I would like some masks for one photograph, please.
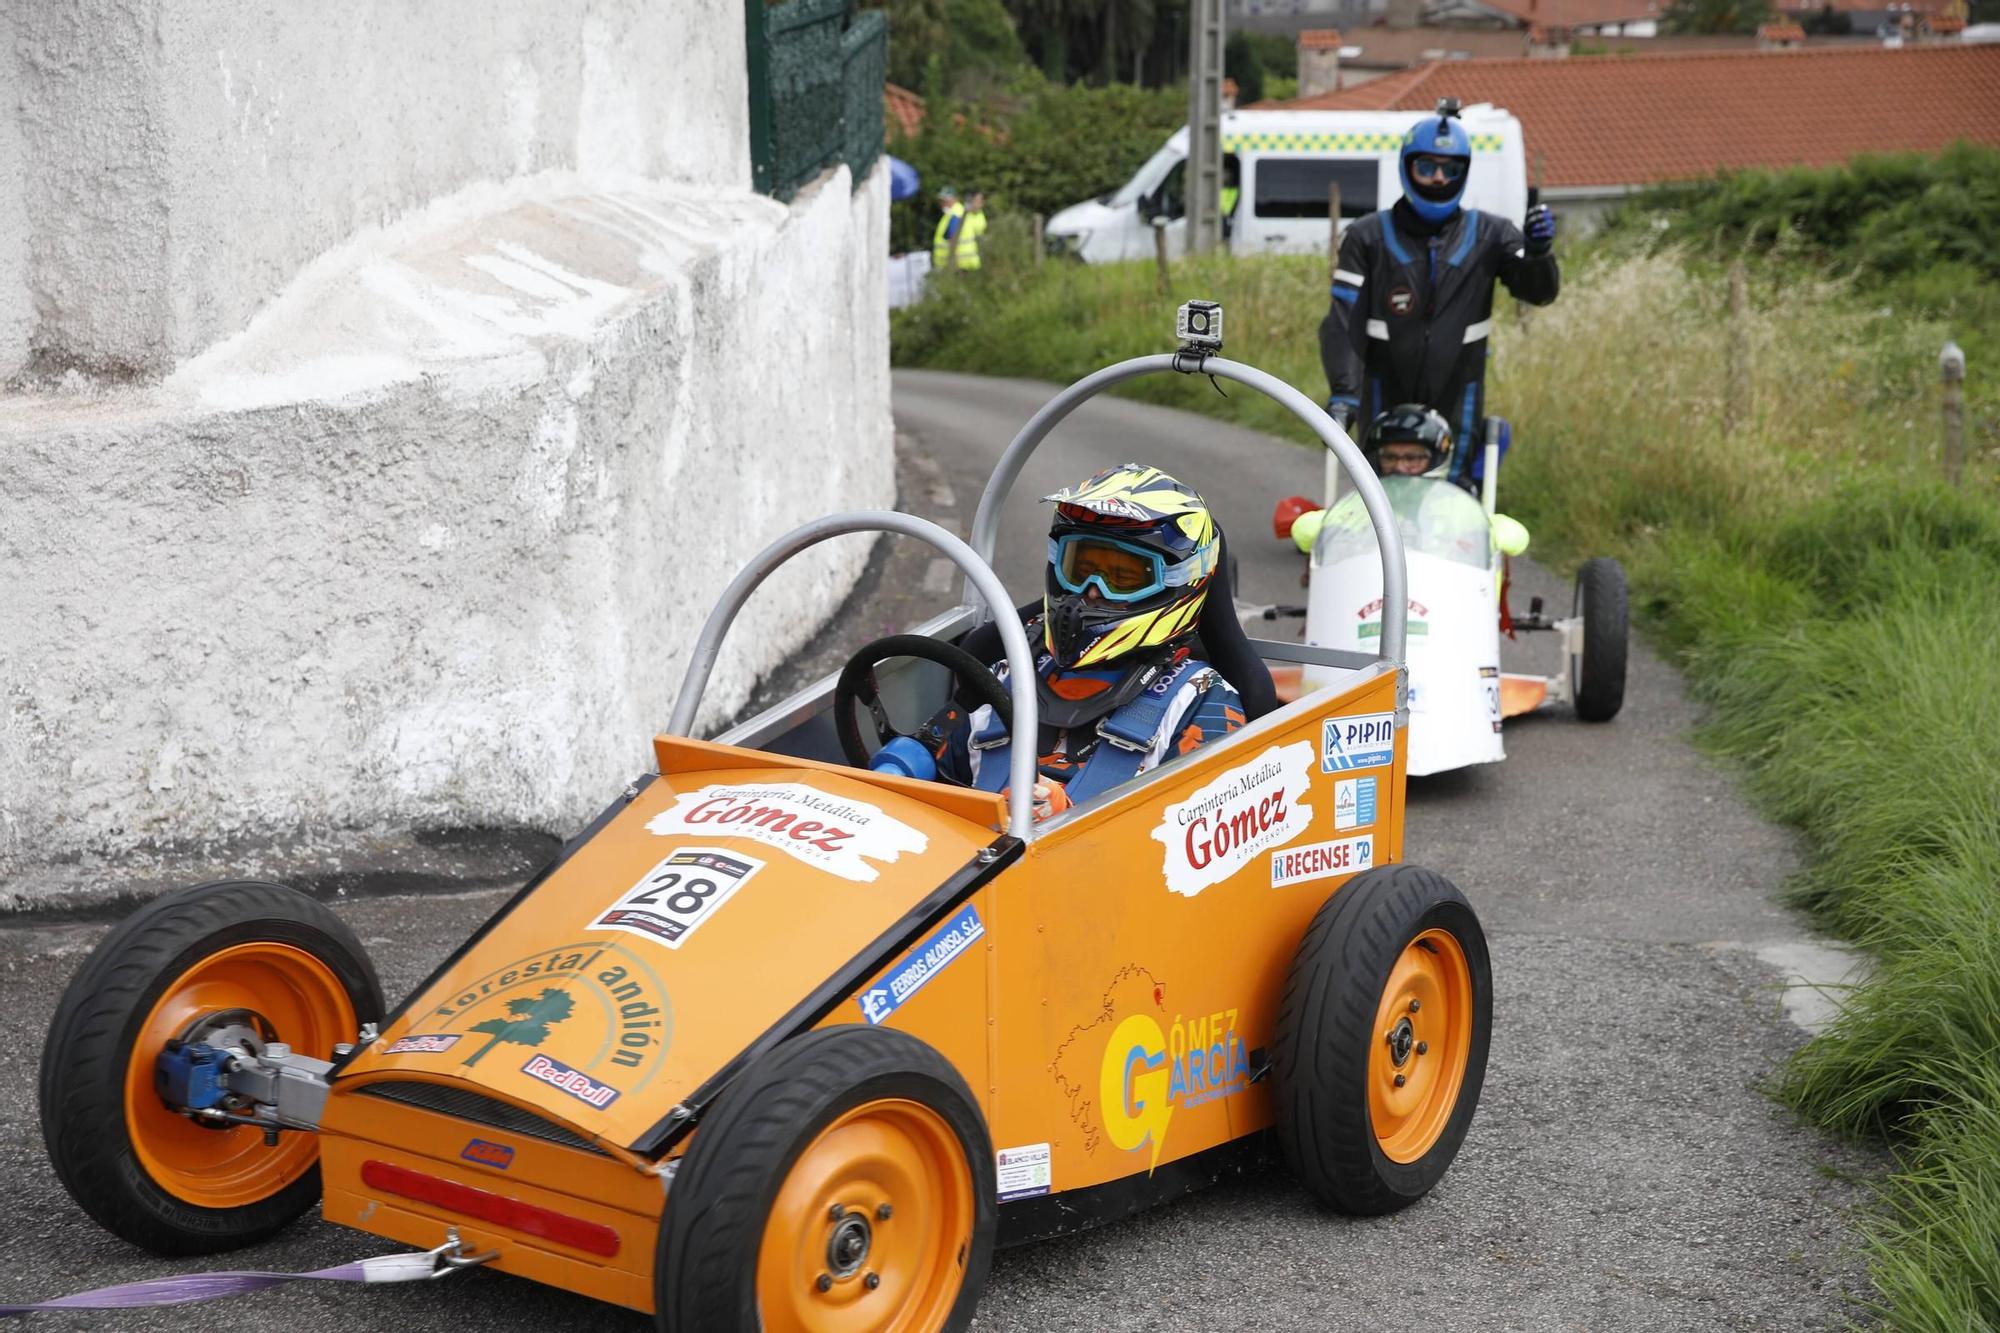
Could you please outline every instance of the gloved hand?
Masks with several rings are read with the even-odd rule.
[[[1037,823],[1045,821],[1069,809],[1072,804],[1063,783],[1050,780],[1036,781],[1032,789],[1031,802],[1034,818]],[[1002,789],[1001,795],[1004,802],[1012,791],[1010,786]]]
[[[1524,222],[1524,232],[1527,242],[1526,253],[1537,256],[1548,254],[1552,249],[1557,230],[1556,218],[1547,205],[1537,204],[1528,210]]]
[[[1327,401],[1325,411],[1352,437],[1359,416],[1359,403],[1357,398],[1341,395],[1330,396]]]

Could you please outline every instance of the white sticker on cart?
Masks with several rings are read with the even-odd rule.
[[[673,850],[589,924],[592,929],[616,929],[639,935],[670,948],[676,948],[766,864],[762,860],[719,848],[684,847]]]
[[[1271,887],[1276,888],[1301,882],[1346,876],[1370,868],[1374,863],[1372,834],[1278,850],[1271,855]]]
[[[1051,1151],[1048,1142],[998,1150],[996,1155],[998,1198],[1000,1202],[1049,1193],[1052,1185]]]
[[[1323,723],[1321,754],[1321,770],[1327,772],[1387,766],[1394,762],[1395,715],[1390,712],[1330,718]]]
[[[1164,846],[1163,872],[1169,891],[1191,897],[1247,867],[1261,852],[1287,843],[1308,829],[1313,811],[1307,803],[1313,754],[1309,740],[1271,747],[1247,763],[1223,773],[1182,801],[1169,806],[1151,836]]]
[[[1344,830],[1370,827],[1376,820],[1376,777],[1340,779],[1335,784],[1335,829]]]
[[[921,854],[928,847],[928,835],[893,818],[872,803],[829,793],[802,783],[767,783],[751,785],[715,784],[676,794],[674,806],[649,819],[647,830],[663,836],[681,834],[746,838],[781,850],[797,859],[851,881],[872,882],[880,876],[879,867],[869,862],[895,863],[903,853]]]

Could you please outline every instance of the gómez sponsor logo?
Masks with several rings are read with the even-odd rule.
[[[872,802],[831,794],[802,783],[769,783],[752,785],[710,784],[695,791],[675,793],[674,806],[652,817],[645,827],[654,834],[742,837],[780,850],[806,863],[852,881],[872,882],[881,875],[875,862],[894,863],[905,853],[920,854],[928,847],[928,835],[890,816]]]
[[[1169,891],[1191,897],[1239,872],[1262,852],[1288,842],[1308,830],[1313,810],[1307,802],[1313,754],[1311,743],[1304,741],[1268,748],[1248,763],[1224,772],[1184,800],[1169,805],[1151,836],[1163,845],[1163,874]]]

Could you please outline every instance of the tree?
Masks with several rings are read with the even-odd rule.
[[[1773,12],[1769,0],[1671,0],[1663,16],[1666,30],[1676,34],[1697,33],[1705,34],[1754,32],[1758,26],[1770,20]]]
[[[1260,52],[1253,46],[1245,32],[1238,30],[1229,34],[1224,51],[1224,71],[1226,76],[1235,80],[1238,86],[1237,106],[1245,106],[1263,99],[1265,71]]]
[[[507,1009],[512,1018],[493,1018],[471,1026],[470,1031],[490,1034],[492,1039],[476,1053],[463,1062],[467,1066],[475,1064],[496,1046],[504,1042],[534,1047],[546,1040],[551,1026],[569,1017],[573,1011],[574,999],[563,989],[549,988],[533,999],[519,998],[508,1002]]]
[[[1022,69],[1026,59],[1013,20],[1002,0],[870,0],[870,7],[882,9],[888,18],[890,43],[888,81],[910,89],[922,88],[926,64],[934,57],[940,61],[946,89],[960,95],[981,84],[1003,83]]]

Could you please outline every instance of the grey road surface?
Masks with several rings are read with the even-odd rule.
[[[1491,937],[1497,993],[1490,1070],[1479,1114],[1455,1166],[1431,1197],[1395,1217],[1355,1221],[1318,1212],[1279,1171],[1232,1183],[1078,1238],[1002,1253],[978,1313],[980,1330],[1372,1329],[1573,1330],[1823,1329],[1857,1318],[1869,1289],[1854,1242],[1855,1181],[1877,1165],[1800,1127],[1759,1091],[1804,1034],[1787,1018],[1774,957],[1803,939],[1803,927],[1771,900],[1794,858],[1786,837],[1749,814],[1727,777],[1691,751],[1685,736],[1698,717],[1675,673],[1640,648],[1624,714],[1594,728],[1557,713],[1509,723],[1505,764],[1412,783],[1408,855],[1449,875],[1473,898]],[[0,1052],[0,1230],[0,1302],[45,1297],[93,1285],[221,1266],[302,1271],[388,1250],[386,1243],[310,1219],[258,1249],[207,1263],[154,1260],[109,1237],[68,1202],[43,1157],[33,1093],[40,1042],[60,989],[105,926],[17,920],[0,926],[0,1006],[20,1038]],[[1297,601],[1298,558],[1269,537],[1268,510],[1278,495],[1314,489],[1320,464],[1295,446],[1160,409],[1104,400],[1073,417],[1028,470],[1004,523],[999,570],[1018,593],[1038,588],[1044,519],[1033,498],[1115,460],[1157,462],[1204,490],[1233,539],[1249,598]],[[221,1305],[143,1313],[38,1316],[23,1327],[204,1330],[643,1329],[650,1321],[502,1275],[475,1272],[430,1285],[377,1289],[299,1286]],[[894,381],[905,507],[965,531],[991,460],[1051,386],[901,371]],[[392,997],[411,986],[505,895],[486,888],[472,893],[357,898],[339,906],[371,948]],[[888,551],[803,675],[955,598],[956,580],[919,548]],[[1517,566],[1519,595],[1567,596],[1550,573]]]

